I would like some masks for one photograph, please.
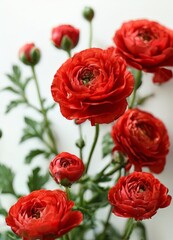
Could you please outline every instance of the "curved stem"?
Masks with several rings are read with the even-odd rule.
[[[98,123],[95,127],[95,134],[93,143],[91,148],[87,162],[86,167],[85,173],[89,172],[88,171],[89,166],[91,161],[92,156],[97,142],[99,134],[99,125]]]
[[[54,155],[55,154],[57,154],[57,149],[54,137],[50,128],[50,124],[48,119],[47,116],[46,111],[43,104],[43,100],[42,100],[39,86],[35,70],[34,66],[31,66],[32,71],[34,80],[35,82],[37,92],[40,104],[42,115],[43,113],[43,117],[45,122],[45,127],[46,125],[48,135],[52,143],[52,147]]]

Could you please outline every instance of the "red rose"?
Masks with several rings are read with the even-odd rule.
[[[33,240],[37,239],[48,240],[53,240],[61,236],[77,226],[81,223],[83,217],[81,211],[71,211],[74,204],[73,201],[68,199],[66,193],[60,190],[53,190],[55,191],[47,190],[38,190],[34,191],[27,196],[20,198],[17,203],[13,205],[10,209],[7,217],[6,218],[7,225],[11,227],[14,233],[21,237],[25,240]]]
[[[166,129],[163,123],[158,119],[151,114],[137,109],[131,109],[126,112],[122,117],[117,120],[112,129],[112,137],[115,143],[115,149],[120,151],[127,155],[130,163],[135,165],[136,170],[141,170],[141,166],[146,166],[150,168],[150,170],[156,173],[160,173],[163,169],[165,165],[166,157],[168,153],[170,144],[168,134]]]
[[[52,29],[52,32],[51,39],[54,45],[58,48],[62,49],[69,50],[75,47],[77,44],[79,40],[79,30],[76,28],[70,25],[61,25]],[[69,49],[66,49],[67,48]]]
[[[161,83],[169,80],[172,76],[172,71],[168,70],[165,66],[173,66],[173,31],[163,26],[156,22],[151,21],[144,19],[139,20],[129,21],[122,25],[120,29],[116,32],[113,39],[117,47],[117,52],[122,54],[125,59],[129,65],[140,70],[143,70],[147,72],[155,73],[153,80],[155,82]]]
[[[26,44],[22,47],[20,48],[19,53],[19,58],[24,64],[33,66],[37,64],[39,62],[40,58],[40,50],[37,48],[36,47],[34,43],[29,43],[27,44]]]
[[[99,123],[109,123],[116,119],[123,114],[127,106],[126,98],[131,94],[134,84],[134,80],[132,74],[126,70],[126,62],[118,55],[116,55],[114,51],[108,50],[104,50],[97,48],[92,48],[80,52],[76,54],[71,58],[69,59],[59,68],[54,77],[51,89],[54,100],[59,103],[62,115],[68,119],[72,119],[81,121],[90,120],[92,125]]]
[[[108,199],[113,208],[112,212],[116,215],[122,217],[130,218],[134,218],[137,220],[141,220],[150,218],[156,213],[159,208],[164,208],[170,205],[171,200],[171,196],[167,195],[168,189],[157,179],[150,173],[140,172],[134,172],[129,175],[120,178],[115,186],[110,189],[108,193]]]
[[[56,156],[51,162],[49,168],[50,173],[54,179],[57,183],[65,186],[69,186],[70,185],[74,182],[78,181],[84,172],[85,168],[83,163],[81,159],[78,158],[78,157],[67,152],[62,152],[62,153]]]

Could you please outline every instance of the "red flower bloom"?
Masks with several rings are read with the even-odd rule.
[[[120,178],[115,186],[110,189],[108,195],[108,199],[113,208],[112,212],[116,215],[122,217],[130,218],[134,218],[137,220],[141,220],[150,218],[156,213],[159,208],[164,208],[170,205],[171,200],[171,196],[167,195],[168,189],[157,179],[150,173],[140,172],[134,172],[129,175]]]
[[[126,112],[114,125],[112,129],[112,137],[115,143],[115,149],[120,151],[127,155],[130,163],[135,165],[136,170],[141,170],[141,166],[146,166],[150,168],[150,170],[156,173],[160,173],[163,169],[165,165],[166,157],[168,153],[170,144],[168,134],[166,129],[163,123],[159,119],[155,118],[152,114],[142,111],[138,109],[131,109]]]
[[[57,183],[65,186],[69,186],[74,182],[78,181],[82,175],[84,171],[85,168],[83,163],[81,159],[80,159],[76,156],[66,152],[62,152],[62,153],[56,156],[51,162],[49,168],[49,170],[52,176]]]
[[[122,54],[125,59],[129,65],[140,70],[145,70],[143,71],[154,73],[153,81],[160,83],[167,81],[172,77],[172,71],[168,70],[165,66],[173,66],[173,31],[170,30],[156,22],[151,21],[144,19],[139,20],[129,21],[122,25],[120,29],[116,32],[113,39],[117,47],[117,52]]]
[[[66,48],[72,49],[73,48],[76,46],[79,40],[79,30],[74,27],[70,25],[61,25],[52,29],[52,34],[51,39],[54,45],[58,48],[64,49],[67,50]],[[68,46],[66,45],[67,43],[68,45]],[[67,42],[68,40],[68,44]]]
[[[22,47],[20,48],[19,53],[19,58],[24,64],[33,66],[37,64],[39,62],[40,58],[40,50],[37,48],[36,48],[34,43],[29,43],[27,44],[26,44]]]
[[[55,191],[47,190],[38,190],[34,191],[27,196],[20,198],[17,203],[13,205],[10,209],[7,217],[6,218],[7,225],[11,227],[14,233],[21,237],[25,240],[33,240],[37,239],[48,240],[53,240],[61,236],[80,224],[82,220],[82,213],[79,211],[71,211],[74,204],[71,200],[68,200],[66,193],[60,190],[53,190]]]
[[[104,50],[97,48],[91,48],[78,53],[68,60],[60,67],[56,73],[51,87],[52,95],[55,101],[59,103],[62,115],[68,119],[73,119],[81,121],[90,120],[92,125],[99,123],[109,123],[116,119],[123,114],[127,106],[126,98],[131,94],[134,84],[134,80],[132,74],[126,70],[126,62],[118,55],[116,55],[114,51],[108,50]]]

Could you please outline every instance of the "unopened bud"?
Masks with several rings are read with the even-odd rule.
[[[40,55],[40,50],[37,48],[36,48],[34,43],[28,43],[30,44],[25,44],[24,46],[20,48],[19,53],[19,58],[23,63],[27,65],[34,66],[39,62],[41,54]]]
[[[94,10],[90,7],[85,7],[83,11],[83,17],[90,22],[91,22],[94,16]]]

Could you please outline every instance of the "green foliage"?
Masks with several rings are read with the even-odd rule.
[[[39,189],[43,188],[44,184],[47,183],[47,182],[49,178],[49,173],[44,174],[46,175],[41,175],[40,172],[41,169],[38,167],[34,169],[33,169],[31,174],[28,178],[28,180],[27,184],[30,191],[31,192],[35,190],[39,190]]]
[[[26,93],[25,95],[26,88],[28,84],[32,78],[32,77],[27,78],[23,79],[22,78],[21,70],[20,69],[17,65],[13,65],[12,68],[12,73],[10,74],[6,74],[10,82],[10,85],[4,88],[3,90],[8,91],[9,91],[14,94],[18,96],[18,97],[13,100],[8,104],[5,112],[8,113],[13,109],[18,106],[22,104],[27,104],[28,102],[27,98],[26,97]]]
[[[45,154],[45,151],[40,149],[33,149],[35,150],[31,150],[27,156],[25,158],[25,163],[29,164],[29,162],[30,164],[33,159],[34,158],[39,155],[44,154]]]
[[[114,143],[110,133],[106,133],[103,137],[102,142],[102,154],[103,158],[110,154],[111,154],[112,150],[114,146]]]
[[[3,193],[9,193],[14,194],[13,183],[14,178],[14,174],[11,169],[6,166],[2,164],[0,164],[0,191]]]

